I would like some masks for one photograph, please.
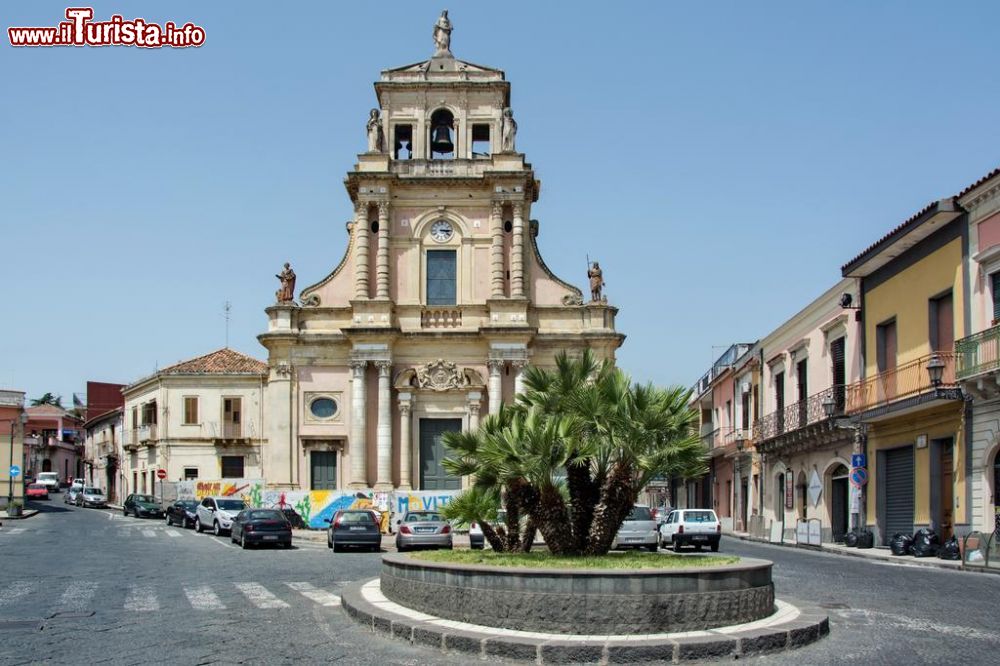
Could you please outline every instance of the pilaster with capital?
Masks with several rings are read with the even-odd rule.
[[[523,298],[525,294],[524,289],[524,274],[523,270],[524,258],[524,204],[519,202],[513,204],[513,239],[511,251],[511,296],[515,298]]]
[[[479,428],[479,419],[481,400],[481,393],[478,391],[473,391],[468,394],[468,416],[469,414],[468,427],[470,432],[476,432]]]
[[[349,365],[352,371],[351,408],[351,423],[349,449],[350,463],[350,486],[356,488],[367,488],[366,467],[366,445],[365,441],[366,425],[366,387],[365,374],[367,362],[363,360],[352,360]]]
[[[503,361],[491,359],[487,361],[489,373],[488,384],[488,410],[490,414],[495,414],[499,411],[502,401],[502,378],[501,374],[503,366]]]
[[[411,410],[412,406],[412,393],[400,392],[399,397],[400,431],[400,490],[412,490],[411,456],[412,440]]]
[[[513,361],[512,364],[515,370],[514,389],[515,396],[520,395],[524,393],[524,376],[523,378],[524,369],[527,365],[526,361]]]
[[[368,202],[358,200],[355,205],[355,219],[353,227],[355,250],[355,299],[367,299],[369,295],[369,241]]]
[[[501,298],[504,294],[504,270],[502,216],[502,203],[498,201],[492,202],[490,218],[491,244],[490,264],[491,268],[491,298]]]
[[[389,233],[390,229],[389,214],[389,201],[378,201],[378,225],[376,267],[376,297],[380,299],[389,299],[390,272],[389,259]]]
[[[391,414],[390,379],[392,362],[379,360],[375,362],[378,372],[377,445],[377,472],[375,486],[376,490],[392,489],[391,469]]]

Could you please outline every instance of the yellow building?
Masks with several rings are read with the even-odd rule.
[[[865,435],[868,479],[859,499],[861,511],[880,544],[885,545],[895,533],[930,527],[943,538],[969,531],[966,406],[955,379],[954,341],[966,335],[969,327],[968,231],[962,208],[951,198],[933,203],[903,223],[843,267],[843,275],[860,281],[860,314],[863,324],[863,379],[847,388],[847,411]]]
[[[0,507],[6,508],[10,502],[23,500],[24,457],[23,448],[24,425],[25,419],[24,405],[25,393],[21,391],[7,390],[0,390],[0,499]],[[12,479],[10,472],[11,466],[19,466],[20,474]]]

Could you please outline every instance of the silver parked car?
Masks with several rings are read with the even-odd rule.
[[[78,492],[76,498],[76,504],[83,507],[104,508],[107,506],[107,498],[99,488],[93,487],[85,487],[82,491]]]
[[[657,522],[647,505],[634,505],[632,509],[621,526],[616,536],[613,548],[646,548],[652,551],[657,551],[659,543],[659,534],[657,530]]]
[[[412,511],[407,513],[399,524],[399,528],[396,537],[396,546],[398,551],[402,552],[413,547],[432,547],[453,549],[453,537],[451,525],[437,512],[425,511]]]

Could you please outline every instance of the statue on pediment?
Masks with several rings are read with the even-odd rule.
[[[450,46],[450,41],[452,29],[452,25],[448,17],[448,10],[443,10],[434,27],[433,38],[436,50],[434,55],[437,57],[451,55]]]
[[[275,276],[280,282],[280,286],[276,293],[276,299],[278,303],[294,303],[294,295],[296,276],[289,263],[285,262],[283,271]]]

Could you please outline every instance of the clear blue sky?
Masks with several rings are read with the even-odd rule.
[[[691,385],[727,343],[759,339],[835,282],[842,264],[929,201],[953,194],[1000,163],[1000,134],[996,130],[999,3],[993,2],[646,2],[640,3],[450,2],[455,56],[506,70],[519,127],[518,142],[544,184],[533,215],[541,221],[540,251],[556,274],[585,287],[585,256],[600,260],[626,342],[619,363],[640,379]],[[74,48],[18,49],[0,45],[0,225],[3,240],[0,279],[7,291],[0,328],[0,386],[69,395],[90,380],[130,382],[155,369],[224,345],[223,302],[232,302],[231,347],[264,358],[255,336],[264,329],[282,261],[292,261],[302,287],[326,275],[342,256],[351,209],[341,181],[365,145],[364,125],[379,70],[423,60],[432,54],[431,28],[444,3],[119,2],[94,2],[96,19],[116,14],[204,26],[208,41],[199,49]],[[4,1],[2,25],[57,25],[67,3]]]

